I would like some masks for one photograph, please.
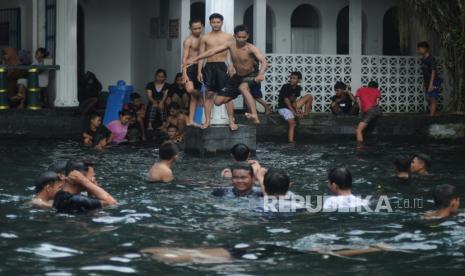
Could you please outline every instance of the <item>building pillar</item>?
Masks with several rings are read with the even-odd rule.
[[[267,2],[266,0],[254,0],[253,9],[254,31],[253,29],[254,37],[254,45],[264,53],[266,53],[266,27],[267,22],[266,18]]]
[[[181,53],[183,50],[183,43],[186,37],[190,35],[189,25],[190,17],[190,9],[191,1],[189,0],[181,0],[181,6],[180,27],[180,40],[179,38]]]
[[[77,98],[77,89],[78,85],[77,74],[77,0],[67,0],[65,1],[57,1],[56,14],[57,18],[56,25],[56,64],[60,66],[60,70],[56,71],[56,98],[54,103],[56,107],[75,107],[79,105]]]
[[[361,66],[362,50],[363,28],[362,19],[363,15],[362,8],[362,0],[350,0],[349,9],[349,53],[352,59],[351,74],[351,87],[353,93],[357,89],[362,85],[361,80]]]
[[[38,47],[38,29],[39,24],[38,20],[39,10],[38,6],[39,2],[38,0],[32,0],[32,50],[31,52],[35,53],[35,51]]]
[[[205,26],[205,32],[210,32],[211,28],[209,24],[209,16],[213,13],[219,13],[223,15],[224,19],[223,31],[227,32],[232,34],[234,29],[234,1],[228,0],[206,0],[205,3],[206,11]],[[229,121],[225,106],[226,105],[220,106],[214,106],[212,112],[211,124],[216,124],[214,125],[223,124],[229,124]]]

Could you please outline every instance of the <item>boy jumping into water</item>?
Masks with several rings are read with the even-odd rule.
[[[225,88],[219,92],[215,100],[215,105],[228,104],[241,93],[242,93],[251,112],[245,114],[247,118],[253,120],[255,124],[260,124],[256,109],[255,101],[251,94],[251,89],[256,85],[264,80],[264,75],[268,66],[266,59],[262,52],[255,46],[247,42],[249,35],[248,28],[244,25],[235,26],[234,32],[235,40],[223,40],[222,45],[211,49],[190,60],[188,65],[193,64],[203,59],[228,51],[230,52],[233,64],[236,74],[229,79]],[[257,72],[257,59],[261,66],[259,72]]]
[[[186,92],[190,95],[189,114],[187,124],[187,126],[192,126],[199,127],[194,121],[195,111],[197,106],[198,100],[200,98],[198,93],[200,89],[201,85],[198,79],[198,64],[195,64],[189,67],[186,67],[186,64],[189,59],[198,56],[200,52],[200,43],[202,35],[203,29],[203,25],[201,19],[190,19],[189,26],[191,33],[183,42],[182,67],[182,73],[183,81],[185,85]]]
[[[213,109],[214,97],[215,93],[218,93],[224,89],[228,78],[228,75],[231,76],[231,68],[226,65],[228,57],[228,52],[223,50],[210,55],[203,55],[203,57],[199,57],[199,55],[191,57],[187,60],[191,60],[195,59],[195,63],[198,63],[198,81],[201,83],[205,83],[207,89],[206,98],[204,105],[205,109],[205,123],[200,127],[204,129],[210,126],[212,107]],[[214,12],[209,18],[212,31],[200,38],[200,54],[215,48],[226,42],[233,42],[234,38],[229,34],[222,31],[224,17],[220,14]],[[235,122],[234,115],[234,109],[232,101],[226,104],[230,128],[233,131],[237,130],[238,126]],[[208,58],[204,68],[203,66],[203,59]],[[218,104],[215,99],[215,105],[220,105],[224,103]],[[186,66],[192,64],[187,61]],[[202,74],[202,68],[204,72]]]

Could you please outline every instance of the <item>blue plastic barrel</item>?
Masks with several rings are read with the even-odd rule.
[[[109,86],[109,94],[107,102],[103,124],[107,125],[111,122],[119,118],[119,113],[122,109],[124,104],[130,102],[130,94],[133,93],[134,89],[132,85],[126,85],[125,81],[119,80],[116,85]]]
[[[204,122],[202,122],[204,111],[204,110],[203,106],[199,105],[197,105],[194,116],[194,122],[198,124],[202,124]],[[202,84],[200,91],[201,97],[203,97],[205,92],[206,92],[206,88],[204,84]]]

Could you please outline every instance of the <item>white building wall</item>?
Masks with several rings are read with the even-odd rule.
[[[84,11],[85,29],[85,64],[86,70],[94,72],[106,90],[109,85],[115,84],[119,80],[124,80],[130,83],[132,80],[131,43],[132,38],[131,19],[131,1],[125,0],[92,0],[90,1],[80,1]]]

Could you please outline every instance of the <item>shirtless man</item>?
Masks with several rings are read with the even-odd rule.
[[[201,35],[203,31],[203,25],[201,19],[191,19],[189,23],[189,27],[191,31],[191,35],[186,38],[183,43],[182,65],[183,83],[185,83],[185,87],[186,91],[190,96],[189,114],[187,122],[187,126],[191,126],[198,127],[198,126],[194,121],[195,112],[197,105],[199,95],[198,92],[202,84],[198,80],[198,65],[193,65],[188,68],[185,65],[188,59],[198,56],[200,51],[200,45]]]
[[[166,183],[174,181],[174,175],[171,168],[174,164],[178,158],[179,149],[177,145],[170,142],[165,142],[159,149],[159,162],[155,163],[149,171],[148,176],[148,180],[151,182],[157,182]]]
[[[266,59],[262,52],[255,46],[247,42],[249,35],[248,27],[244,25],[235,26],[234,32],[235,36],[235,40],[223,40],[222,44],[216,48],[212,48],[196,57],[191,59],[188,65],[193,64],[205,58],[215,56],[219,53],[224,53],[229,50],[236,74],[230,78],[225,88],[219,92],[215,100],[215,105],[222,105],[230,102],[238,96],[240,91],[243,95],[250,110],[250,113],[245,113],[246,117],[254,121],[255,125],[260,123],[257,113],[254,99],[251,94],[251,90],[254,85],[263,81],[265,72],[268,66]],[[257,73],[257,59],[260,64],[260,69]]]
[[[169,109],[169,115],[167,119],[164,123],[161,129],[162,131],[167,132],[169,126],[171,125],[176,126],[179,133],[180,134],[184,134],[184,129],[186,125],[186,116],[182,113],[180,111],[180,107],[178,103],[174,102],[170,104]]]
[[[214,98],[215,93],[219,93],[225,87],[227,79],[232,73],[232,67],[228,67],[226,64],[228,57],[228,51],[221,51],[223,52],[218,52],[213,55],[205,56],[204,58],[190,57],[189,60],[194,59],[195,58],[198,65],[198,78],[199,82],[204,83],[207,89],[205,108],[205,122],[202,126],[203,129],[210,127],[211,114],[213,106]],[[231,35],[222,31],[223,21],[224,20],[223,16],[217,13],[213,13],[209,18],[212,31],[200,38],[200,53],[203,53],[219,46],[227,41],[232,43],[235,39]],[[233,102],[227,102],[226,107],[229,119],[230,128],[233,132],[238,129],[238,125],[235,123]],[[203,66],[204,59],[208,57],[205,67],[204,69]],[[205,76],[201,73],[203,68]]]

